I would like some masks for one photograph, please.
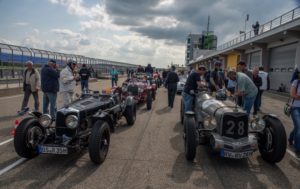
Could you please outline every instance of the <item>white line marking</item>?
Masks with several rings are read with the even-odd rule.
[[[22,97],[24,95],[20,94],[22,95],[17,95],[4,97],[1,97],[0,100],[4,100],[16,98]]]
[[[293,157],[297,159],[298,159],[295,155],[291,150],[288,149],[285,151]]]
[[[9,171],[15,167],[19,165],[27,160],[26,158],[22,158],[18,160],[12,164],[6,167],[1,170],[0,171],[0,176]]]
[[[1,146],[14,140],[13,139],[12,137],[11,139],[9,139],[0,143],[0,147]]]

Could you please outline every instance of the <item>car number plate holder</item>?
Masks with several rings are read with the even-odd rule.
[[[223,157],[235,159],[241,159],[246,158],[252,155],[253,153],[253,151],[237,152],[233,152],[222,149],[220,152],[220,155]]]
[[[68,154],[68,148],[66,147],[51,146],[39,145],[38,148],[38,152],[41,154]]]

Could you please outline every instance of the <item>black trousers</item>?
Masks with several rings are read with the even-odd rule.
[[[29,98],[31,94],[33,95],[34,99],[34,106],[35,110],[39,110],[39,101],[38,92],[33,92],[31,91],[31,87],[30,85],[26,85],[25,87],[24,85],[24,96],[21,108],[21,110],[24,110],[25,108],[28,104]]]
[[[168,106],[172,108],[173,108],[173,104],[174,104],[175,97],[177,90],[177,83],[168,83]]]

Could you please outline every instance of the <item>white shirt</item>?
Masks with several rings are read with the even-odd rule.
[[[60,73],[60,92],[73,91],[74,91],[76,85],[76,81],[74,80],[74,76],[72,71],[70,67],[68,66],[66,66]]]
[[[261,77],[262,81],[262,85],[260,86],[260,90],[267,90],[268,86],[268,78],[267,80],[268,76],[268,73],[263,71],[259,71],[258,75]]]

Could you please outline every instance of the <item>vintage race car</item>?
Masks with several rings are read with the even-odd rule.
[[[133,96],[133,97],[137,104],[138,103],[142,103],[146,102],[147,109],[150,110],[152,107],[152,101],[155,100],[157,87],[156,89],[156,84],[151,84],[151,81],[147,80],[145,76],[138,76],[136,77],[130,78],[125,81],[122,85],[123,96],[126,97],[129,95]]]
[[[14,144],[15,150],[19,156],[26,158],[32,158],[40,154],[67,154],[88,147],[90,159],[97,164],[101,164],[105,159],[109,149],[111,131],[114,132],[117,122],[123,115],[126,119],[128,125],[133,125],[136,119],[136,105],[132,96],[128,96],[125,100],[121,100],[121,88],[117,88],[113,90],[112,94],[99,94],[99,92],[95,92],[92,94],[84,94],[78,99],[67,106],[57,111],[56,117],[56,121],[54,121],[49,114],[43,114],[39,112],[31,112],[28,117],[22,120],[15,129],[14,140]]]
[[[196,148],[198,144],[208,144],[214,152],[218,153],[221,157],[237,159],[246,158],[250,156],[258,149],[264,160],[270,163],[276,163],[282,160],[286,151],[286,135],[284,127],[280,120],[273,114],[265,115],[261,118],[256,118],[250,119],[246,112],[245,112],[235,104],[229,100],[225,101],[224,94],[217,94],[215,99],[209,95],[207,91],[205,91],[200,91],[195,94],[195,101],[193,109],[195,111],[184,112],[184,101],[181,102],[181,121],[184,126],[184,132],[185,154],[187,160],[193,161],[196,154]]]

